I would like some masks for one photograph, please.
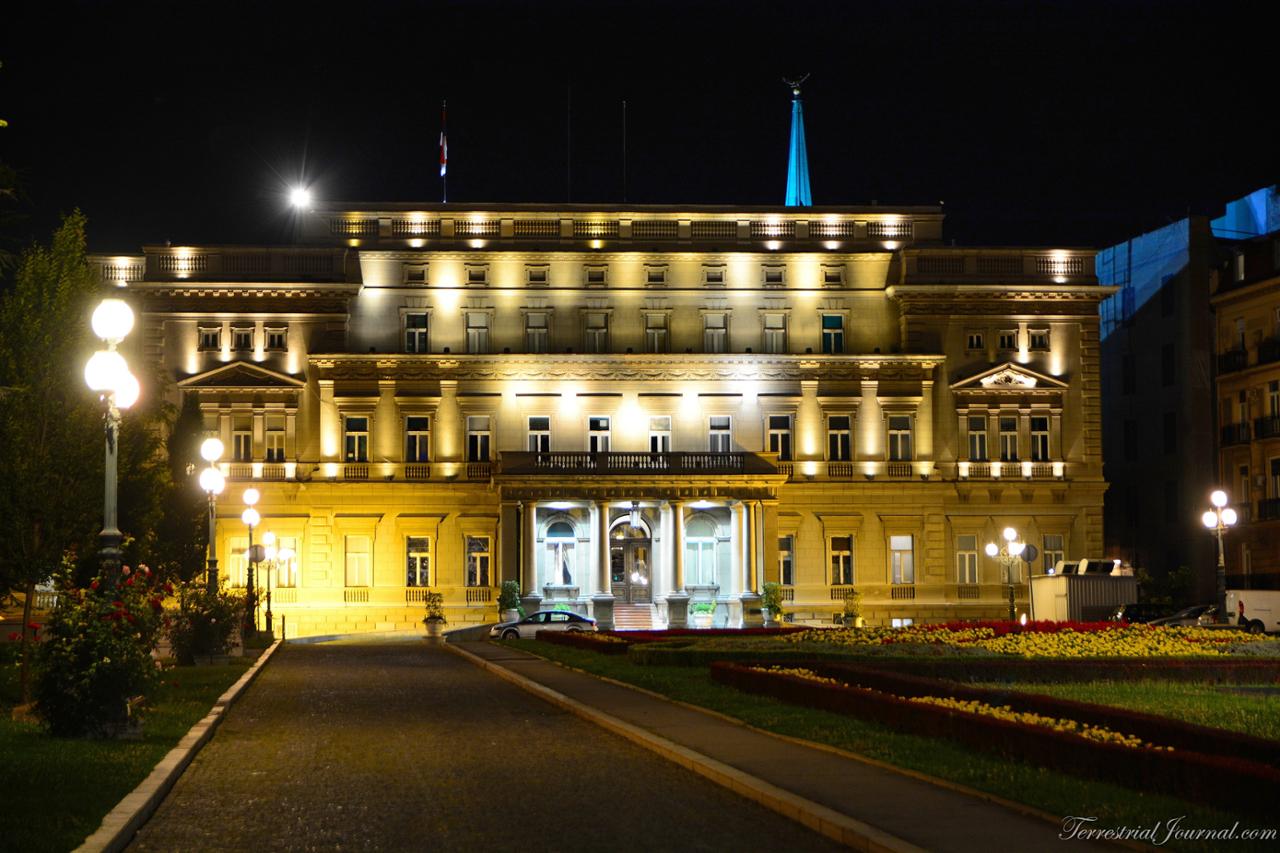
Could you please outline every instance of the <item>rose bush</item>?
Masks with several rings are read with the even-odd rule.
[[[203,579],[194,579],[176,586],[165,585],[165,592],[176,596],[176,605],[168,615],[167,633],[177,662],[181,665],[193,665],[197,658],[225,654],[230,644],[233,630],[240,621],[244,606],[243,594],[230,592],[221,585],[211,592]]]

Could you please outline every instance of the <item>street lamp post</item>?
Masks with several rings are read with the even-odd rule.
[[[998,545],[994,542],[989,542],[985,547],[985,551],[988,556],[998,560],[1005,574],[1008,590],[1009,620],[1016,621],[1015,587],[1015,576],[1016,568],[1026,547],[1025,543],[1018,541],[1018,533],[1013,527],[1006,527],[1002,533],[1003,544]]]
[[[249,537],[248,562],[246,584],[246,592],[245,637],[252,636],[256,631],[257,594],[256,589],[256,564],[259,559],[259,549],[255,549],[253,541],[253,531],[260,521],[260,516],[255,506],[260,497],[257,489],[249,488],[243,493],[243,500],[246,505],[241,517],[244,524],[248,527]]]
[[[199,485],[208,494],[208,512],[209,522],[207,572],[207,584],[209,592],[214,593],[218,587],[218,574],[216,548],[216,498],[224,490],[225,478],[215,465],[223,451],[223,444],[219,439],[212,437],[202,442],[200,450],[201,456],[209,463],[209,467],[200,473]]]
[[[104,522],[100,535],[100,561],[104,582],[114,586],[120,569],[122,554],[120,548],[122,534],[118,527],[117,498],[117,467],[118,441],[122,410],[130,408],[140,396],[139,382],[130,372],[126,361],[116,348],[131,330],[134,322],[133,312],[125,301],[106,297],[94,310],[91,322],[93,330],[105,343],[107,348],[94,353],[86,364],[84,375],[88,388],[99,393],[106,406],[104,421],[105,443],[104,476]]]
[[[1236,511],[1227,505],[1229,496],[1222,490],[1215,490],[1210,497],[1213,508],[1202,514],[1202,524],[1217,535],[1218,554],[1216,576],[1217,583],[1218,615],[1218,622],[1227,621],[1226,604],[1226,585],[1225,556],[1223,536],[1226,530],[1237,522],[1238,518]]]
[[[277,548],[275,533],[268,531],[263,534],[264,555],[265,559],[264,569],[266,576],[265,590],[266,594],[265,627],[268,635],[272,635],[273,627],[273,616],[271,602],[272,598],[271,591],[271,573],[275,566],[280,553]]]

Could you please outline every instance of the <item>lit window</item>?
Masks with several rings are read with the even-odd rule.
[[[649,448],[651,453],[667,453],[671,451],[671,416],[656,416],[649,419]]]
[[[968,421],[968,437],[969,453],[968,457],[970,461],[987,461],[988,457],[987,438],[987,419],[982,416],[969,416]]]
[[[1274,380],[1269,382],[1268,387],[1268,411],[1271,418],[1275,418],[1280,417],[1280,381]]]
[[[227,541],[229,552],[226,564],[227,577],[229,586],[237,588],[243,588],[247,586],[248,550],[248,537],[230,537]]]
[[[221,349],[221,326],[201,326],[198,331],[198,348],[202,351],[215,351]]]
[[[490,458],[490,445],[491,437],[489,416],[467,416],[467,462],[488,462]]]
[[[236,462],[248,462],[252,461],[252,432],[249,430],[235,430],[232,435],[232,460]]]
[[[405,427],[406,444],[405,461],[413,463],[426,462],[430,460],[430,419],[426,416],[410,416],[406,418]]]
[[[371,537],[364,535],[350,535],[345,537],[345,586],[350,587],[369,587],[371,580]]]
[[[667,351],[668,343],[668,316],[664,313],[647,313],[645,317],[645,351],[649,353],[662,353]]]
[[[977,561],[978,557],[977,544],[977,537],[974,533],[956,536],[956,554],[957,582],[963,584],[977,584]]]
[[[609,315],[605,312],[597,312],[591,311],[585,313],[584,322],[584,351],[588,353],[603,353],[608,352],[608,325]]]
[[[821,323],[822,331],[822,353],[827,354],[842,354],[844,350],[844,335],[843,314],[823,314]]]
[[[409,536],[406,540],[406,586],[413,587],[425,587],[430,585],[430,538]]]
[[[1045,351],[1050,348],[1050,333],[1048,329],[1033,329],[1029,331],[1029,348],[1032,350]]]
[[[853,536],[838,536],[829,538],[831,578],[831,585],[849,585],[854,583],[853,566]]]
[[[466,316],[467,352],[473,354],[485,354],[489,352],[490,346],[489,328],[490,320],[488,313],[481,311],[468,311]]]
[[[527,447],[530,452],[536,452],[545,453],[550,451],[550,416],[532,416],[528,418],[527,441]]]
[[[490,540],[489,536],[467,536],[466,541],[466,553],[467,557],[466,572],[467,586],[476,587],[487,587],[490,583],[490,563],[491,559]]]
[[[368,462],[369,433],[369,419],[365,416],[349,416],[344,419],[344,461],[351,463]]]
[[[914,622],[913,618],[907,617],[891,617],[891,627],[896,628],[903,628],[912,626]]]
[[[765,313],[763,317],[763,352],[770,354],[784,354],[788,352],[787,335],[787,318],[785,313]]]
[[[966,349],[972,351],[980,351],[985,350],[985,340],[983,332],[979,331],[969,331],[967,335]]]
[[[705,313],[703,317],[704,321],[704,353],[727,353],[727,315],[723,313]]]
[[[1034,416],[1030,419],[1031,433],[1031,442],[1032,460],[1038,462],[1048,461],[1050,457],[1050,419],[1046,416]]]
[[[686,583],[706,586],[717,585],[719,540],[717,526],[714,521],[705,516],[695,516],[686,525],[686,544],[685,563]]]
[[[287,326],[269,326],[265,328],[266,342],[266,351],[283,351],[287,349]]]
[[[776,454],[779,461],[790,461],[792,440],[791,419],[790,415],[769,415],[767,422],[767,452]]]
[[[285,432],[283,418],[268,418],[266,423],[265,442],[265,461],[269,463],[282,463],[285,459]]]
[[[712,416],[709,420],[709,427],[708,431],[709,443],[708,449],[712,452],[730,452],[732,448],[731,416]]]
[[[253,349],[254,328],[250,327],[232,327],[232,349],[238,351],[248,351]]]
[[[428,314],[419,312],[404,314],[405,353],[429,353],[428,336]]]
[[[829,416],[827,420],[828,446],[828,461],[849,461],[851,457],[851,418],[847,414],[837,416]]]
[[[894,461],[910,461],[912,457],[912,429],[910,416],[889,416],[888,421],[888,440],[889,460]]]
[[[571,586],[574,582],[575,554],[577,541],[572,525],[565,521],[556,521],[548,526],[544,540],[547,552],[546,582],[555,585]]]
[[[530,353],[548,353],[549,339],[549,332],[548,313],[539,311],[537,312],[531,311],[525,314],[526,326],[525,330],[526,342],[526,351]]]
[[[1045,574],[1055,568],[1057,564],[1065,559],[1064,538],[1063,534],[1045,534],[1043,538],[1043,545],[1042,552],[1044,560],[1044,568]]]
[[[778,543],[778,562],[780,583],[784,586],[794,586],[794,536],[779,536]]]
[[[594,453],[608,452],[610,447],[610,418],[603,416],[593,416],[588,419],[588,451]]]
[[[914,584],[914,566],[913,535],[891,535],[890,542],[891,579],[892,584]]]
[[[278,553],[273,580],[276,587],[296,587],[298,578],[299,553],[297,537],[289,537],[281,536],[277,538]]]
[[[998,419],[1000,450],[1000,458],[1002,462],[1015,462],[1019,460],[1018,445],[1018,422],[1016,417],[1001,417]]]

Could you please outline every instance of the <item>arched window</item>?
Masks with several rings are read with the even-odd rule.
[[[714,520],[705,516],[696,516],[686,524],[686,554],[685,567],[686,583],[696,585],[713,585],[717,583],[717,541],[718,526]]]
[[[564,585],[568,586],[573,584],[573,558],[576,539],[572,525],[566,521],[555,521],[549,525],[544,538],[547,550],[547,582],[554,585]]]

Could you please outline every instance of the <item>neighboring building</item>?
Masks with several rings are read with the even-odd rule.
[[[216,538],[224,574],[243,585],[248,532],[239,520],[243,488],[260,488],[262,526],[298,557],[273,573],[274,608],[298,635],[414,627],[427,589],[443,592],[451,623],[492,619],[499,581],[518,579],[528,608],[550,600],[611,622],[683,624],[689,600],[713,604],[717,625],[757,621],[761,585],[779,581],[796,619],[829,621],[855,587],[870,624],[1003,616],[1007,587],[983,546],[1010,524],[1039,549],[1035,572],[1065,557],[1099,556],[1103,547],[1098,302],[1111,291],[1096,284],[1089,250],[943,248],[939,208],[502,207],[391,204],[332,207],[306,215],[298,248],[148,246],[140,255],[95,258],[105,280],[118,284],[140,312],[140,346],[174,377],[173,399],[192,394],[228,450]]]
[[[1212,300],[1217,330],[1217,374],[1215,394],[1221,424],[1219,465],[1221,484],[1236,507],[1240,521],[1226,536],[1225,556],[1228,576],[1252,576],[1247,583],[1257,584],[1259,575],[1271,575],[1273,585],[1280,577],[1280,235],[1241,242],[1230,260],[1216,276]],[[1232,587],[1242,579],[1233,578]]]
[[[1110,486],[1106,498],[1106,557],[1120,559],[1159,577],[1184,565],[1195,571],[1198,600],[1211,601],[1215,590],[1216,544],[1198,523],[1211,491],[1222,485],[1215,467],[1218,437],[1213,394],[1215,359],[1213,320],[1209,299],[1211,275],[1238,239],[1261,233],[1280,220],[1276,189],[1270,186],[1228,204],[1224,215],[1214,220],[1194,215],[1098,252],[1096,267],[1099,282],[1119,289],[1101,304],[1103,435],[1106,478]]]

